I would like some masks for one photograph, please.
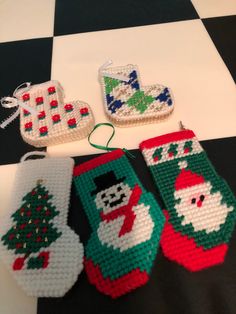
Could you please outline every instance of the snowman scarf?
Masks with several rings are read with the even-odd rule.
[[[86,273],[91,284],[95,285],[99,291],[114,298],[119,297],[147,283],[159,245],[160,237],[164,224],[164,217],[156,201],[151,193],[146,192],[123,151],[119,148],[110,152],[96,157],[75,167],[74,172],[74,181],[77,192],[89,221],[92,231],[89,239],[85,247],[85,253],[84,264]]]
[[[125,216],[125,218],[122,226],[119,233],[119,237],[131,231],[133,226],[134,222],[136,216],[132,208],[138,204],[142,192],[141,188],[137,185],[135,185],[127,205],[122,206],[109,213],[105,214],[102,210],[100,213],[101,219],[104,221],[109,222],[116,219],[121,216]]]

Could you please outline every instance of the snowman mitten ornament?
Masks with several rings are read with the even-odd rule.
[[[61,297],[69,290],[76,281],[83,267],[83,247],[79,240],[79,236],[67,226],[68,209],[72,176],[74,161],[70,158],[44,158],[46,159],[21,161],[17,168],[16,177],[8,212],[0,223],[0,255],[10,272],[27,295],[38,297]]]
[[[108,62],[101,67],[99,71],[102,86],[105,110],[107,117],[117,126],[124,127],[157,122],[166,118],[171,114],[174,108],[173,100],[170,89],[165,86],[157,84],[146,86],[141,85],[137,66],[132,64],[118,67],[106,67],[113,62]]]
[[[142,186],[123,151],[120,148],[113,151],[76,166],[74,170],[74,180],[78,195],[79,195],[92,228],[92,234],[85,248],[85,257],[84,261],[85,269],[91,284],[95,285],[99,291],[114,298],[118,297],[125,294],[130,291],[143,285],[148,281],[151,269],[158,249],[160,236],[162,231],[165,219],[159,207],[151,193],[147,193]]]
[[[157,186],[162,196],[167,210],[164,211],[167,221],[165,225],[161,239],[161,245],[165,256],[174,261],[182,265],[190,271],[196,271],[219,264],[223,262],[228,248],[228,244],[235,224],[236,212],[236,204],[235,199],[230,189],[227,184],[216,172],[192,130],[183,130],[181,131],[160,136],[145,141],[140,144],[141,150],[154,178]]]
[[[17,88],[13,95],[15,97],[6,97],[2,99],[2,105],[5,107],[18,107],[18,110],[8,119],[0,125],[1,128],[4,128],[17,117],[17,113],[20,114],[20,131],[24,141],[36,147],[41,147],[55,145],[61,143],[79,140],[88,136],[94,125],[94,120],[92,112],[88,104],[79,100],[68,102],[64,102],[64,92],[62,87],[58,81],[49,81],[44,83],[33,85],[28,84],[26,88]]]

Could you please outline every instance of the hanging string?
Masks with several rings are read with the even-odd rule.
[[[111,65],[112,63],[113,65],[113,61],[111,60],[109,60],[104,63],[104,64],[100,66],[98,71],[100,76],[104,76],[119,80],[127,82],[131,79],[129,77],[124,75],[112,73],[108,73],[110,72],[106,71],[107,67]]]
[[[4,121],[0,124],[0,128],[4,128],[3,129],[9,124],[17,118],[20,113],[20,107],[21,107],[28,111],[33,115],[37,115],[37,111],[33,108],[23,102],[17,98],[17,92],[20,90],[21,93],[25,93],[25,92],[30,90],[31,86],[30,87],[31,83],[27,82],[20,84],[15,90],[13,94],[13,97],[4,97],[0,100],[2,107],[9,109],[12,108],[17,107],[17,110]],[[23,88],[21,87],[25,85],[27,86]]]
[[[186,130],[186,128],[182,121],[179,121],[179,125],[181,130]]]
[[[41,156],[48,157],[48,153],[43,151],[31,151],[33,152],[29,152],[25,154],[21,157],[20,162],[24,162],[28,157],[35,156]]]
[[[93,129],[90,133],[88,137],[88,140],[89,144],[95,148],[107,151],[113,151],[119,148],[112,147],[108,147],[108,146],[115,134],[115,130],[114,126],[110,123],[99,123],[95,125]],[[112,133],[106,144],[106,146],[95,144],[91,142],[91,136],[97,128],[101,127],[102,126],[108,126],[112,128]],[[122,149],[129,157],[134,159],[136,157],[131,153],[125,148],[122,148]]]

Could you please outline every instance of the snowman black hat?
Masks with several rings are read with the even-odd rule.
[[[94,177],[94,182],[96,186],[96,189],[91,192],[91,195],[94,195],[106,189],[107,189],[112,186],[124,181],[125,177],[123,177],[119,179],[117,179],[114,172],[112,171],[110,171],[106,173],[95,178]]]

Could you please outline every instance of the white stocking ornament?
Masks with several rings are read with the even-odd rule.
[[[16,176],[8,211],[3,219],[0,223],[0,256],[3,260],[17,282],[26,293],[28,295],[39,297],[59,297],[64,295],[72,286],[76,281],[83,267],[83,247],[78,236],[67,224],[68,208],[74,162],[72,158],[47,158],[35,160],[26,160],[23,157],[21,161],[17,166]],[[45,154],[37,151],[36,155]]]

